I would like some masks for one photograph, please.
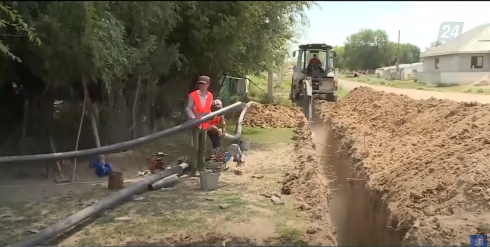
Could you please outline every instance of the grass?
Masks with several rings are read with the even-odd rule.
[[[478,87],[466,85],[431,85],[413,81],[415,80],[403,80],[405,81],[396,80],[390,81],[382,78],[378,78],[374,75],[368,75],[360,77],[354,77],[351,75],[341,74],[341,78],[348,80],[360,82],[373,85],[386,86],[390,87],[399,88],[421,90],[430,91],[445,92],[462,93],[485,94],[490,94],[490,87]]]
[[[74,234],[55,244],[64,245],[96,246],[105,245],[119,245],[133,241],[150,242],[157,243],[164,240],[187,241],[172,238],[183,235],[200,237],[202,233],[218,232],[229,227],[257,229],[270,227],[277,237],[294,244],[301,242],[308,222],[302,212],[295,208],[292,197],[283,196],[284,206],[273,205],[269,199],[259,195],[263,192],[279,192],[281,184],[277,182],[282,180],[285,173],[292,168],[293,162],[278,161],[274,158],[269,159],[267,155],[278,156],[273,149],[263,150],[255,148],[254,152],[255,158],[250,154],[250,160],[258,160],[249,167],[254,167],[252,171],[244,170],[244,174],[238,177],[230,172],[221,174],[219,190],[201,193],[198,180],[181,180],[175,191],[159,191],[143,193],[140,201],[131,200],[121,204],[103,214],[93,221],[76,229]],[[70,194],[53,198],[37,203],[18,205],[6,202],[0,203],[0,214],[13,210],[12,217],[21,216],[25,219],[0,224],[0,244],[4,246],[32,234],[27,231],[33,229],[41,230],[45,227],[89,205],[95,201],[115,193],[97,185],[93,190],[82,194]],[[242,133],[244,137],[251,140],[254,144],[263,144],[273,148],[291,142],[292,129],[264,129],[245,127]],[[264,179],[258,180],[249,179],[251,175],[256,173],[264,175]],[[227,209],[221,209],[218,205],[229,205]],[[121,221],[119,217],[129,217],[129,220]],[[268,225],[262,226],[262,221]],[[44,226],[35,226],[40,223]]]
[[[251,81],[250,86],[250,97],[255,101],[262,103],[268,103],[267,94],[267,90],[268,84],[266,75],[252,75],[250,78]],[[292,102],[289,99],[289,95],[291,84],[290,77],[286,74],[283,78],[282,82],[278,82],[277,76],[273,78],[273,82],[274,86],[273,91],[275,102],[280,105],[291,106]]]
[[[288,143],[293,135],[292,129],[284,128],[266,129],[268,128],[257,128],[245,126],[242,131],[242,134],[245,139],[249,139],[259,143],[265,144],[280,143]]]
[[[345,90],[342,86],[343,85],[339,85],[338,88],[338,93],[337,91],[338,95],[337,93],[338,100],[339,100],[346,96],[348,92],[348,91]]]

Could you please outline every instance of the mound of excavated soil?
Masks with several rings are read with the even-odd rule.
[[[312,135],[307,119],[302,115],[299,123],[294,131],[295,149],[298,154],[302,154],[298,158],[298,164],[295,170],[287,174],[283,182],[282,193],[288,195],[293,195],[297,202],[297,208],[308,213],[311,222],[310,229],[312,229],[312,234],[320,234],[323,236],[312,236],[316,239],[326,239],[330,241],[325,243],[317,243],[323,245],[337,245],[337,240],[335,234],[335,230],[331,221],[330,212],[328,204],[330,196],[328,188],[328,181],[326,181],[321,164],[321,159],[315,151],[315,144],[313,144]]]
[[[316,111],[324,121],[330,124],[334,132],[341,140],[341,149],[350,153],[353,159],[354,169],[365,174],[368,188],[382,192],[392,216],[398,219],[398,228],[407,233],[401,245],[469,245],[469,234],[490,234],[490,106],[474,103],[462,103],[446,100],[413,100],[408,97],[376,91],[369,88],[361,87],[352,91],[339,103],[316,102]]]
[[[487,75],[471,83],[470,85],[475,86],[489,86],[490,84],[490,75]]]
[[[273,104],[252,104],[245,114],[244,124],[251,127],[270,128],[295,128],[298,124],[304,117],[302,113],[301,109]]]

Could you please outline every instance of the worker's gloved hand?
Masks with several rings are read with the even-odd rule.
[[[223,132],[222,129],[218,129],[218,136],[221,137],[223,136]]]

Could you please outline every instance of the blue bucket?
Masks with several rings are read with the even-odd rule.
[[[112,169],[110,165],[111,164],[102,164],[100,161],[95,167],[95,172],[98,177],[103,177],[107,176],[111,173]]]

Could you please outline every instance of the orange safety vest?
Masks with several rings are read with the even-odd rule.
[[[211,112],[212,99],[212,95],[208,90],[206,99],[204,107],[203,105],[202,105],[198,90],[195,91],[190,93],[188,97],[192,97],[194,103],[194,107],[193,111],[196,116],[196,118],[201,118],[207,114]],[[207,129],[209,125],[209,122],[205,123],[203,123],[197,126],[197,127],[201,127],[203,129]]]
[[[215,126],[220,123],[220,118],[222,117],[218,116],[217,117],[215,120],[211,120],[209,124]]]

